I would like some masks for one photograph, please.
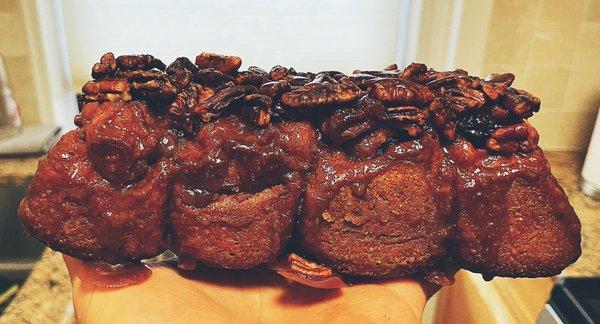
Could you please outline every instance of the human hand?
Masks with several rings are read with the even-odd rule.
[[[82,272],[87,271],[78,260],[65,255],[64,258],[71,278],[75,313],[79,323],[188,323],[192,322],[213,323],[230,322],[239,323],[295,323],[299,322],[316,323],[371,322],[420,323],[425,303],[439,287],[409,278],[365,282],[336,290],[320,290],[288,282],[274,272],[260,268],[243,271],[237,271],[200,267],[192,272],[182,272],[166,264],[152,267],[152,276],[140,284],[119,288],[102,288],[81,280]]]

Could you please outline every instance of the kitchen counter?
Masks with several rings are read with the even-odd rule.
[[[37,319],[57,323],[64,323],[72,320],[72,308],[70,304],[70,284],[67,273],[60,254],[47,249],[44,253],[41,260],[36,264],[30,276],[11,304],[6,310],[4,316],[0,318],[0,322],[26,322]],[[569,197],[570,201],[582,222],[583,252],[579,260],[562,273],[566,276],[600,276],[600,202],[591,200],[583,195],[579,189],[578,182],[583,157],[580,153],[566,152],[545,152],[552,169],[553,173],[561,184]],[[37,159],[0,159],[0,184],[4,181],[24,181],[34,173],[37,163]]]
[[[11,183],[19,184],[29,180],[34,174],[37,168],[38,160],[39,162],[40,157],[14,158],[0,158],[0,184]]]

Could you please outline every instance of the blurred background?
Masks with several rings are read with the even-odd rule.
[[[600,136],[590,144],[600,101],[600,0],[414,0],[250,1],[138,0],[132,1],[104,0],[0,0],[0,84],[2,88],[4,116],[0,112],[0,126],[14,133],[0,141],[0,199],[0,308],[9,316],[25,312],[33,305],[49,309],[51,313],[37,312],[40,320],[69,319],[69,289],[60,259],[20,233],[16,209],[39,159],[61,132],[74,128],[73,117],[77,112],[76,94],[90,77],[91,67],[104,52],[111,51],[116,55],[150,53],[168,63],[178,56],[193,58],[203,50],[243,57],[243,67],[257,65],[267,69],[276,64],[291,66],[301,71],[338,70],[349,73],[356,69],[381,69],[392,63],[404,66],[412,62],[422,62],[435,69],[446,70],[461,68],[481,77],[493,72],[513,72],[516,76],[515,87],[527,90],[542,100],[542,110],[529,120],[540,132],[540,145],[547,152],[553,171],[565,189],[584,225],[584,256],[566,272],[567,277],[588,277],[600,274],[599,203],[582,194],[578,183],[586,153],[590,146],[583,178],[589,195],[598,195],[600,179]],[[486,283],[473,274],[460,272],[457,284],[441,292],[429,304],[425,321],[439,323],[460,320],[464,322],[531,322],[537,320],[554,284],[554,279],[522,280],[497,279]],[[503,307],[490,307],[490,300]],[[52,292],[52,304],[46,294]]]

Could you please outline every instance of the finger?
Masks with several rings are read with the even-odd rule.
[[[62,254],[63,258],[64,261],[68,271],[71,281],[78,277],[78,274],[80,270],[82,261],[79,260],[69,256],[65,254]]]

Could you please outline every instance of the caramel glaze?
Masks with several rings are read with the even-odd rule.
[[[315,168],[314,174],[308,181],[303,215],[301,219],[301,235],[305,249],[314,257],[344,274],[377,277],[386,277],[402,275],[437,267],[439,262],[446,259],[446,241],[451,232],[452,190],[451,182],[452,176],[437,137],[433,131],[428,130],[422,139],[406,141],[390,147],[378,157],[366,160],[354,160],[339,152],[323,152]]]
[[[152,271],[148,266],[137,263],[111,264],[100,262],[83,262],[80,269],[76,273],[82,281],[95,286],[106,288],[116,288],[129,286],[141,283],[150,278]]]
[[[172,246],[174,252],[190,260],[197,259],[206,264],[229,268],[249,268],[266,261],[274,260],[282,251],[289,238],[302,194],[304,173],[308,172],[316,151],[316,132],[307,122],[284,122],[258,131],[252,126],[236,118],[218,121],[203,129],[194,140],[182,144],[173,157],[175,171],[172,183],[172,195],[169,218],[173,235]],[[188,268],[194,266],[188,262]]]
[[[515,154],[510,156],[490,155],[484,150],[476,150],[468,141],[460,140],[449,147],[449,155],[455,162],[456,168],[455,191],[456,189],[457,238],[453,248],[463,267],[481,273],[489,279],[495,276],[513,276],[527,277],[546,276],[558,274],[563,268],[577,259],[581,252],[580,245],[580,223],[562,188],[551,174],[550,169],[541,149],[537,149],[528,154]]]

